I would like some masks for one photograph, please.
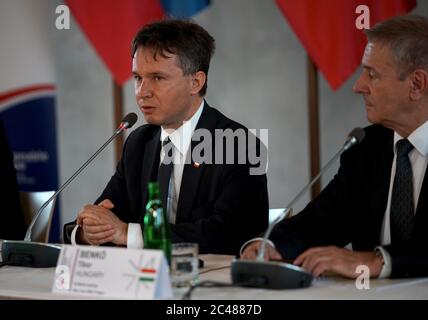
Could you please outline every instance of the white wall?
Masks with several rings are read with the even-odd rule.
[[[309,178],[306,67],[306,53],[272,0],[214,0],[210,8],[200,13],[195,20],[207,29],[216,39],[217,50],[213,59],[209,76],[207,101],[230,117],[252,128],[269,128],[269,169],[268,176],[271,207],[283,207],[300,189]],[[62,183],[97,149],[112,132],[112,82],[107,70],[80,31],[78,26],[73,19],[71,30],[52,30],[58,90],[58,115],[60,176]],[[326,162],[343,142],[348,132],[356,126],[367,125],[361,98],[352,93],[352,85],[356,78],[356,74],[336,92],[331,91],[324,79],[320,76],[320,104],[322,164]],[[114,169],[112,146],[69,187],[62,197],[63,221],[70,221],[74,218],[83,204],[94,201],[103,189]],[[125,85],[125,111],[138,111],[134,104],[132,80]],[[428,1],[419,1],[418,14],[428,14]],[[336,169],[332,169],[323,179],[324,184],[331,178]],[[54,23],[54,8],[60,1],[52,1],[52,27]],[[298,204],[297,209],[301,208],[310,197],[306,197]],[[144,123],[141,115],[139,122]]]

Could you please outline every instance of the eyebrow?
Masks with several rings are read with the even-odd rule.
[[[148,76],[154,76],[156,75],[160,76],[164,76],[164,77],[168,76],[168,74],[163,72],[157,71],[153,72],[148,73]],[[132,74],[137,76],[141,76],[140,75],[137,71],[132,70]]]
[[[377,69],[371,66],[367,65],[363,65],[365,64],[362,65],[363,69],[367,69],[369,71],[373,70],[374,72],[379,73]]]

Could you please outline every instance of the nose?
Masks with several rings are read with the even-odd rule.
[[[139,99],[149,98],[153,95],[151,87],[148,80],[147,79],[143,79],[138,82],[135,83],[135,96]]]
[[[361,94],[368,93],[368,89],[367,82],[365,79],[364,73],[361,73],[361,74],[354,84],[353,89],[354,93]]]

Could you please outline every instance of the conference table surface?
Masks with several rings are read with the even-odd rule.
[[[281,290],[273,290],[253,288],[233,287],[194,288],[191,299],[197,300],[201,299],[208,300],[297,300],[328,300],[332,299],[339,300],[365,300],[428,299],[428,278],[398,279],[370,279],[370,289],[358,289],[355,280],[346,279],[338,277],[315,278],[310,288]],[[0,299],[95,299],[84,296],[64,295],[51,292],[55,268],[32,268],[8,266],[0,267]],[[204,267],[200,269],[200,281],[208,280],[226,283],[231,283],[230,267],[233,256],[215,255],[201,255],[200,257],[204,262]],[[176,288],[174,292],[174,299],[181,299],[186,292],[188,288]]]

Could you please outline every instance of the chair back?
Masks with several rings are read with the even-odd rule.
[[[21,190],[20,195],[21,204],[24,215],[25,221],[27,228],[30,224],[32,219],[39,209],[54,193],[54,191],[28,192],[22,192]],[[55,205],[55,200],[53,200],[44,210],[41,214],[36,222],[33,227],[31,241],[38,242],[47,243],[49,239],[49,235],[52,218]]]

